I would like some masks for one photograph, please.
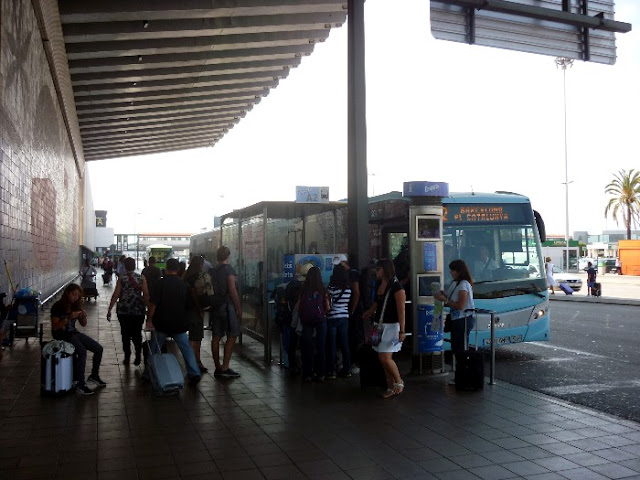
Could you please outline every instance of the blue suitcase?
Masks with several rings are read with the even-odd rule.
[[[566,283],[559,283],[559,288],[567,295],[572,295],[573,293],[573,291],[571,287]]]
[[[170,353],[158,353],[150,355],[147,366],[149,373],[149,377],[156,394],[161,395],[166,395],[177,394],[184,386],[184,376],[178,361],[174,355]],[[149,341],[147,345],[149,348]]]

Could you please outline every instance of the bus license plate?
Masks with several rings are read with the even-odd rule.
[[[495,338],[496,345],[499,345],[513,343],[519,343],[523,341],[523,335],[512,335],[508,336],[499,337]],[[491,339],[484,339],[483,344],[487,346],[491,345]]]

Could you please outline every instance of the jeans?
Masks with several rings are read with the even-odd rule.
[[[305,378],[311,377],[314,371],[314,349],[316,356],[315,373],[319,376],[323,376],[326,369],[326,349],[327,323],[324,321],[317,324],[307,324],[303,325],[302,337],[302,352],[303,374]]]
[[[328,352],[329,358],[327,364],[327,374],[336,374],[336,367],[337,345],[338,337],[340,342],[340,349],[342,353],[342,367],[343,371],[348,372],[351,368],[351,364],[349,344],[349,317],[340,318],[329,321],[328,330]]]
[[[181,352],[185,362],[187,373],[189,378],[202,376],[194,352],[189,342],[187,332],[172,334],[171,336]],[[151,346],[152,354],[158,354],[165,343],[168,335],[155,329],[154,333],[155,339],[151,339]]]
[[[78,382],[78,385],[84,385],[86,381],[84,377],[87,357],[87,351],[93,352],[92,367],[91,375],[95,377],[99,377],[99,370],[103,351],[103,347],[99,343],[83,333],[75,332],[64,339],[75,346],[74,358],[74,381]]]

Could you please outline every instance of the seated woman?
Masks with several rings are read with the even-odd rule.
[[[61,299],[54,303],[51,309],[51,319],[52,335],[54,339],[68,342],[74,345],[75,349],[74,358],[74,380],[76,384],[76,393],[89,396],[95,392],[88,388],[85,382],[84,375],[88,350],[93,352],[93,361],[92,372],[86,380],[99,387],[105,387],[106,383],[99,378],[99,370],[103,351],[103,347],[96,341],[76,329],[76,321],[84,328],[87,324],[87,314],[82,308],[82,300],[83,292],[81,287],[76,284],[70,284],[65,288]]]

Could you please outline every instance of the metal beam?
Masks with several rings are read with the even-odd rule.
[[[366,91],[365,66],[364,0],[349,0],[348,33],[348,210],[349,227],[348,234],[349,254],[351,258],[351,266],[356,267],[359,271],[369,263],[368,219],[368,189],[366,135]]]
[[[631,31],[631,24],[608,19],[603,16],[597,16],[593,17],[587,15],[543,7],[522,4],[511,1],[501,0],[438,0],[439,2],[463,7],[502,13],[508,14],[541,20],[545,20],[579,27],[595,29],[611,32],[624,33]]]
[[[298,31],[318,29],[329,29],[343,24],[346,16],[342,13],[318,13],[316,14],[272,15],[241,17],[203,18],[168,20],[158,20],[148,23],[146,29],[141,21],[96,22],[88,23],[67,23],[63,20],[64,43],[138,40],[198,36],[205,36],[260,33],[284,31]]]
[[[203,141],[187,142],[179,145],[167,146],[157,146],[153,148],[143,147],[136,150],[129,150],[126,152],[115,149],[113,151],[104,153],[99,155],[87,155],[86,161],[93,161],[131,156],[147,155],[150,154],[185,150],[198,148],[211,147],[217,142],[217,140],[212,142]]]
[[[311,44],[293,46],[258,48],[237,50],[164,54],[145,56],[138,56],[77,60],[69,62],[69,69],[71,74],[104,72],[127,71],[125,72],[162,68],[180,68],[205,65],[210,65],[272,60],[283,60],[310,55],[315,47]]]
[[[187,1],[165,0],[111,0],[107,2],[88,2],[84,0],[63,0],[60,7],[63,23],[86,23],[98,20],[115,22],[132,20],[147,21],[163,19],[182,18],[205,18],[250,16],[329,12],[337,12],[346,10],[346,2],[342,0],[218,0],[191,0]]]
[[[254,34],[222,35],[200,37],[151,39],[131,41],[74,43],[66,45],[67,55],[70,60],[77,60],[95,58],[106,58],[177,53],[202,52],[285,46],[312,44],[324,42],[328,36],[330,31],[326,29],[278,32],[267,32]]]
[[[172,68],[152,69],[136,72],[109,72],[77,74],[72,76],[73,85],[92,85],[116,82],[136,82],[144,80],[157,80],[177,78],[192,78],[196,76],[205,77],[209,76],[250,73],[272,71],[276,77],[278,72],[298,66],[301,58],[291,58],[286,60],[272,60],[234,63],[215,65],[205,65],[198,67],[185,67],[178,69]]]

